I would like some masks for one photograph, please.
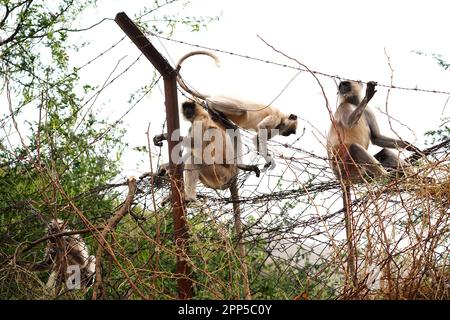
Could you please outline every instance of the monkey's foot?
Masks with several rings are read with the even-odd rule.
[[[167,196],[165,196],[162,200],[160,204],[161,207],[163,207],[171,203],[171,196],[169,195]]]
[[[275,168],[276,167],[276,163],[275,162],[271,157],[270,161],[267,161],[263,168],[263,172],[267,170],[271,170]]]
[[[255,173],[256,177],[260,177],[260,172],[261,174],[260,168],[259,170],[258,166],[254,165],[252,165],[250,166],[252,171]]]
[[[160,177],[166,176],[169,172],[169,163],[167,163],[160,165],[160,166],[157,171],[156,175]]]
[[[250,165],[238,164],[237,167],[242,170],[245,171],[249,171],[254,172],[257,177],[259,177],[261,172],[257,165]]]
[[[266,164],[264,165],[263,172],[267,170],[271,170],[275,168],[276,165],[275,160],[273,160],[272,156],[268,155],[263,158],[266,160]]]

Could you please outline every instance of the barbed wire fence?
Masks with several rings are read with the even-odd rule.
[[[254,298],[298,299],[448,299],[450,287],[449,235],[450,187],[450,144],[448,140],[429,148],[426,157],[414,165],[414,174],[377,183],[361,183],[353,186],[354,241],[356,249],[357,285],[353,287],[346,266],[348,256],[340,184],[335,178],[329,166],[327,158],[305,150],[299,138],[289,144],[270,140],[269,145],[277,164],[277,171],[265,172],[260,179],[243,172],[239,174],[240,198],[239,202],[244,229],[242,235],[233,234],[232,200],[228,191],[216,191],[198,185],[198,201],[186,209],[189,232],[188,250],[182,254],[191,268],[190,278],[194,284],[195,298],[236,299],[244,297],[238,254],[234,245],[235,237],[241,237],[246,247],[250,286]],[[137,297],[165,299],[176,299],[176,279],[181,276],[174,271],[174,263],[179,252],[175,251],[170,203],[166,199],[170,196],[168,179],[155,175],[164,151],[149,148],[149,157],[158,161],[150,173],[138,179],[129,214],[115,227],[103,265],[103,286],[109,288],[108,297],[123,299]],[[24,240],[15,238],[14,231],[21,223],[35,219],[42,214],[30,202],[12,203],[3,209],[3,214],[15,208],[26,208],[30,213],[21,220],[9,225],[1,225],[9,231],[2,235],[2,241],[17,244],[17,253],[12,257],[2,257],[0,284],[5,289],[9,281],[29,282],[27,289],[36,294],[35,298],[55,296],[45,288],[40,278],[16,262],[26,252],[34,252],[34,258],[41,253],[33,249],[41,247],[28,244],[27,251],[23,250]],[[119,204],[127,192],[127,181],[100,186],[66,200],[69,205],[80,198],[95,200],[106,196],[115,197]],[[93,234],[83,234],[94,249],[100,242],[97,233],[117,212],[98,212],[89,217],[89,225],[80,218],[74,229],[88,228]],[[306,71],[297,67],[157,36],[163,39],[261,62]],[[379,85],[393,89],[450,95],[445,91]],[[257,165],[258,158],[252,148],[248,147],[246,158]],[[243,132],[244,145],[250,146],[251,133]],[[57,296],[80,297],[77,293],[65,291]],[[341,79],[345,78],[314,71],[318,75]],[[44,290],[30,290],[31,284]],[[150,88],[159,83],[157,78]],[[115,44],[100,55],[114,48]]]

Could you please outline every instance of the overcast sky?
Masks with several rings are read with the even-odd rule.
[[[419,56],[411,51],[418,50],[428,54],[441,54],[446,61],[450,61],[449,31],[450,27],[450,3],[446,1],[364,1],[224,0],[192,0],[190,5],[185,8],[180,4],[164,8],[160,14],[175,14],[193,16],[220,16],[219,21],[210,23],[207,29],[194,33],[185,28],[178,28],[173,35],[174,39],[290,65],[296,65],[263,43],[257,36],[262,37],[276,48],[306,64],[311,69],[342,77],[389,84],[391,75],[386,54],[390,57],[394,84],[398,86],[450,91],[450,71],[444,71],[430,56]],[[330,123],[327,109],[320,89],[313,77],[305,72],[298,75],[282,93],[283,89],[298,71],[216,52],[222,62],[220,70],[206,57],[194,57],[186,61],[182,71],[183,77],[199,91],[214,94],[225,94],[266,104],[278,97],[272,104],[285,112],[300,115],[300,129],[305,128],[307,134],[299,142],[303,148],[320,155],[325,155],[324,138]],[[440,125],[442,116],[449,116],[450,107],[444,108],[449,96],[445,95],[396,90],[391,91],[388,103],[389,114],[402,122],[392,121],[393,132],[389,125],[388,117],[377,110],[386,111],[386,89],[380,87],[370,105],[375,109],[382,131],[391,136],[397,135],[424,148],[424,132]],[[150,121],[153,134],[160,133],[165,114],[162,93],[162,87],[158,87],[125,116],[126,138],[131,147],[147,145],[145,132]],[[115,120],[129,108],[127,101],[132,89],[149,83],[154,69],[143,57],[126,75],[107,89],[96,101],[103,115]],[[116,74],[140,54],[127,38],[116,48],[81,72],[82,80],[102,84],[121,58]],[[74,65],[82,65],[125,35],[113,21],[108,21],[89,32],[80,33],[75,41],[90,41],[89,45],[73,58]],[[82,26],[105,17],[113,18],[117,12],[124,11],[131,17],[151,1],[118,1],[98,1],[98,7],[86,13],[81,21]],[[123,160],[123,175],[139,174],[147,170],[148,162],[147,156],[133,151],[127,151]],[[173,63],[193,48],[188,46],[151,37],[151,42]],[[333,111],[336,107],[336,86],[334,78],[319,77]],[[280,137],[279,141],[288,142],[290,138]],[[187,123],[182,120],[182,128],[186,131]]]
[[[272,61],[294,65],[291,61],[276,53],[259,39],[258,35],[278,49],[302,62],[312,69],[333,75],[366,81],[375,80],[382,84],[390,84],[391,74],[386,54],[390,57],[394,84],[399,86],[450,91],[450,72],[442,70],[431,57],[419,56],[411,51],[417,50],[429,54],[440,54],[450,62],[450,45],[448,41],[450,4],[446,1],[287,1],[193,0],[191,5],[182,12],[188,15],[220,15],[220,20],[209,25],[206,31],[193,33],[181,28],[172,37],[186,42],[243,54]],[[182,73],[189,83],[202,92],[214,94],[227,94],[261,103],[270,103],[297,73],[293,70],[218,53],[222,63],[219,70],[208,57],[194,57],[186,61]],[[398,90],[392,90],[389,97],[388,110],[390,115],[401,122],[391,121],[394,133],[390,128],[387,116],[376,111],[382,129],[388,136],[398,135],[424,148],[424,133],[440,124],[443,113],[448,116],[450,108],[443,108],[449,96]],[[303,119],[313,123],[316,129],[301,120],[300,125],[312,134],[304,136],[303,148],[324,156],[323,138],[329,126],[328,113],[319,87],[311,75],[305,72],[298,75],[273,104],[287,113],[296,113]],[[133,144],[144,145],[146,141],[144,133],[150,118],[154,129],[159,127],[164,115],[162,95],[157,91],[136,107],[125,120],[129,127],[128,135]],[[177,62],[178,58],[194,48],[180,44],[151,38],[156,47],[171,61]],[[333,111],[336,106],[336,87],[333,78],[319,77],[325,89]],[[133,7],[129,7],[129,2],[117,1],[117,7],[107,6],[111,16],[118,11],[124,11],[132,15],[140,5],[140,1],[133,2]],[[387,90],[380,87],[371,104],[374,109],[386,110]],[[151,68],[145,60],[143,69],[133,71],[133,77],[140,79],[145,78],[146,68]],[[120,30],[110,25],[111,39],[121,37]],[[125,170],[131,172],[135,168],[131,161],[126,161]],[[128,54],[134,58],[134,49],[130,45]],[[100,4],[99,12],[104,12]]]

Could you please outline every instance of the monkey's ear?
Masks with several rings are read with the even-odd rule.
[[[288,119],[291,120],[297,120],[297,115],[293,114],[290,114]]]

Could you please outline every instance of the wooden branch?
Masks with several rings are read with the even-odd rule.
[[[107,234],[114,230],[118,224],[122,219],[129,211],[135,195],[137,188],[136,178],[132,175],[127,181],[129,190],[126,198],[122,206],[108,221],[104,227],[99,238],[99,245],[96,253],[95,276],[95,281],[93,291],[93,295],[92,299],[95,300],[100,297],[101,298],[105,298],[105,292],[103,284],[101,265],[101,260],[105,245]]]
[[[60,237],[73,235],[78,234],[84,234],[93,232],[95,229],[83,229],[79,230],[75,230],[58,233],[46,236],[40,239],[34,241],[28,244],[21,252],[25,252],[29,250],[40,243],[53,238],[57,238]],[[102,230],[104,228],[102,227],[97,227],[96,229],[98,230]]]
[[[27,13],[28,14],[31,5],[34,0],[27,0],[25,8],[21,11],[22,18],[20,18],[17,24],[15,29],[11,35],[4,40],[0,40],[0,46],[2,46],[14,40],[14,39],[19,32],[22,28],[26,18]]]
[[[423,157],[432,154],[442,148],[446,148],[446,147],[450,146],[450,139],[447,139],[442,142],[433,146],[430,147],[422,151],[413,151],[413,154],[409,156],[409,157],[405,159],[408,162],[414,163],[416,162]]]

